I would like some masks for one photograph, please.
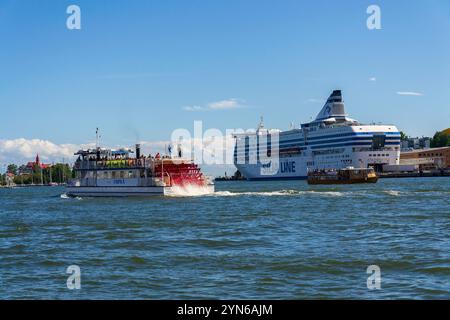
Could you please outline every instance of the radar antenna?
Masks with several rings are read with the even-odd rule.
[[[258,130],[260,130],[264,128],[264,125],[263,116],[260,117],[260,122],[258,126]]]
[[[98,148],[99,136],[99,129],[97,126],[96,131],[96,150]]]

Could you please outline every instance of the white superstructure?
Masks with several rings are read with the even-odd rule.
[[[346,115],[341,90],[334,90],[314,121],[302,124],[300,129],[294,129],[287,131],[275,131],[267,130],[261,125],[255,133],[239,135],[235,135],[236,143],[234,157],[235,167],[248,179],[299,179],[306,178],[308,170],[325,169],[338,169],[351,166],[360,168],[373,167],[376,171],[381,171],[383,165],[390,165],[399,164],[400,154],[400,134],[395,125],[364,125]],[[261,156],[261,150],[267,153],[267,159]],[[277,150],[276,141],[279,141]],[[274,139],[277,134],[278,139]]]

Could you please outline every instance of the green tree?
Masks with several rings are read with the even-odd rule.
[[[29,184],[39,184],[43,183],[45,185],[51,182],[60,184],[61,183],[67,183],[73,176],[72,170],[68,164],[61,164],[59,163],[43,169],[36,165],[33,168],[31,174],[23,175],[15,179],[16,183],[21,184]]]
[[[23,185],[28,185],[32,183],[31,175],[29,174],[21,174],[23,175],[15,176],[14,181],[15,184],[20,185],[25,184]]]
[[[433,148],[450,146],[450,136],[447,134],[443,132],[436,132],[431,140],[431,147]]]
[[[11,173],[15,175],[17,175],[17,171],[18,169],[17,165],[13,164],[9,164],[7,168],[7,172]]]
[[[43,170],[43,174],[44,184],[47,184],[51,182],[56,183],[67,183],[72,177],[72,171],[69,165],[67,164],[63,164],[60,163],[53,165],[50,167]]]
[[[403,141],[408,139],[408,135],[407,135],[402,131],[400,131],[401,140]]]

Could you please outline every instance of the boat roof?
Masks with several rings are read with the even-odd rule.
[[[130,149],[123,149],[125,148],[117,149],[97,148],[95,149],[81,149],[74,154],[75,155],[87,156],[88,155],[96,155],[99,151],[100,153],[101,154],[122,155],[127,155],[131,153],[134,153],[134,151]]]
[[[133,151],[131,150],[119,149],[121,150],[111,150],[111,154],[114,155],[128,155],[129,153],[133,153]]]

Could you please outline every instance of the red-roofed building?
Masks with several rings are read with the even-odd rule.
[[[41,168],[42,169],[46,169],[50,167],[52,165],[41,163],[40,160],[39,155],[37,154],[34,162],[29,162],[25,165],[21,166],[19,169],[19,173],[22,174],[28,174],[32,173],[34,168],[37,167]]]

